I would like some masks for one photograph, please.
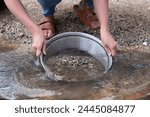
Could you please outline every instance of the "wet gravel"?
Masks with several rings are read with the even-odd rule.
[[[49,69],[57,76],[61,77],[61,80],[68,81],[84,81],[91,80],[97,78],[98,75],[99,77],[103,75],[105,70],[104,66],[97,60],[93,57],[88,55],[87,53],[75,50],[70,51],[70,50],[51,57],[46,61],[46,65],[47,64]]]

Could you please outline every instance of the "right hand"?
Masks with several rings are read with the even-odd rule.
[[[35,50],[37,58],[38,57],[39,57],[42,51],[44,55],[45,53],[46,55],[46,39],[45,39],[42,31],[39,27],[39,29],[35,29],[37,30],[32,34],[33,41],[32,42],[32,46]]]
[[[117,55],[116,54],[117,43],[113,37],[112,36],[110,32],[108,31],[101,31],[101,37],[102,41],[108,52],[109,53],[113,56]]]

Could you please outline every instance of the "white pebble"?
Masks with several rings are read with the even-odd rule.
[[[143,42],[143,45],[146,46],[149,44],[147,42]]]

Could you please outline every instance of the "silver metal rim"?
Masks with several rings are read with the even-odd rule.
[[[101,40],[96,37],[86,33],[78,32],[65,32],[60,34],[59,34],[51,38],[47,43],[46,47],[47,47],[52,43],[57,40],[61,39],[62,37],[69,36],[80,36],[85,38],[86,37],[88,39],[90,39],[98,43],[104,50],[108,59],[108,63],[109,63],[107,67],[108,68],[104,70],[106,71],[103,73],[105,73],[109,70],[112,65],[112,57],[110,56],[105,48],[102,43]],[[40,56],[40,61],[43,68],[45,71],[47,68],[47,67],[43,59],[44,57],[44,56],[42,53]]]

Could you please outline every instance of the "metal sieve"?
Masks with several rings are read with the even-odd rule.
[[[100,63],[101,62],[105,69],[104,73],[106,73],[108,71],[112,64],[112,58],[107,52],[101,41],[97,38],[89,34],[84,33],[80,32],[66,32],[57,35],[53,37],[49,40],[48,41],[46,47],[46,55],[41,54],[40,57],[40,61],[43,68],[48,76],[49,79],[56,80],[60,80],[55,77],[55,75],[50,71],[51,70],[47,67],[46,62],[50,56],[55,55],[64,51],[65,50],[72,49],[76,49],[85,52],[90,55],[97,59]]]

